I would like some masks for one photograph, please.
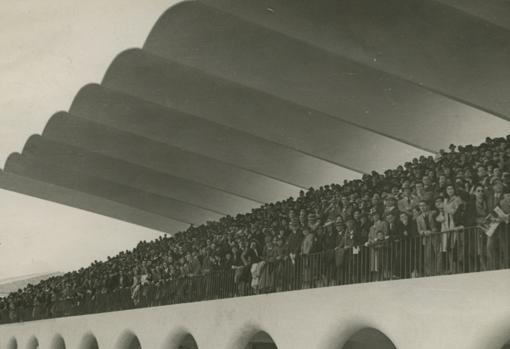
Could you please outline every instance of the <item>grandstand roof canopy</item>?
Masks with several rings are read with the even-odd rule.
[[[362,173],[390,168],[421,155],[429,155],[453,143],[477,143],[486,136],[510,135],[510,5],[506,0],[456,0],[205,0],[183,2],[166,11],[155,25],[142,48],[125,50],[114,59],[100,84],[88,84],[79,91],[69,111],[53,114],[42,134],[29,137],[22,152],[10,155],[0,176],[0,187],[72,206],[163,231],[171,232],[230,214],[245,212],[262,204],[295,195],[300,189],[359,177]]]

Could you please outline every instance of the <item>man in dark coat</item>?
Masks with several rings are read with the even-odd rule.
[[[418,234],[423,237],[424,269],[425,275],[429,276],[436,272],[437,266],[437,260],[441,261],[440,244],[440,240],[437,235],[439,231],[438,221],[436,221],[437,211],[431,210],[428,201],[422,200],[419,205],[421,214],[416,218],[417,224]]]
[[[501,222],[495,232],[489,237],[487,241],[487,260],[489,269],[494,269],[498,268],[500,257],[500,241],[504,234],[506,234],[506,222]],[[491,189],[487,191],[487,208],[489,212],[493,212],[495,208],[500,206],[500,202],[503,200],[504,194],[504,187],[502,181],[498,179],[493,179]]]

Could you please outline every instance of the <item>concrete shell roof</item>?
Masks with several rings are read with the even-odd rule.
[[[420,155],[429,155],[453,143],[473,143],[497,131],[510,135],[510,7],[505,1],[457,0],[264,0],[204,0],[183,2],[169,9],[158,21],[141,49],[127,49],[113,60],[101,84],[87,84],[78,93],[69,111],[54,114],[41,135],[30,136],[21,154],[12,153],[0,175],[0,187],[169,232],[249,210],[262,204],[296,195],[300,189],[359,177],[363,173],[391,168]]]

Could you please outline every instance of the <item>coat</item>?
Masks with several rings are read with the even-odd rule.
[[[435,211],[431,210],[430,211],[423,213],[420,214],[416,219],[418,234],[421,235],[429,235],[430,233],[434,233],[439,231],[438,222],[437,224],[436,218],[437,214]]]
[[[304,238],[302,241],[301,252],[304,256],[305,255],[312,253],[315,241],[315,235],[312,233],[308,233]]]

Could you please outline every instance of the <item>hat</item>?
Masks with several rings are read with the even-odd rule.
[[[343,223],[343,219],[342,216],[338,216],[335,221],[335,224]]]
[[[289,225],[290,228],[299,228],[299,224],[297,222],[293,221],[291,221]]]
[[[329,220],[325,222],[323,226],[323,227],[327,227],[333,225],[335,222],[333,220]]]
[[[492,177],[490,180],[490,184],[492,185],[496,184],[496,182],[502,183],[501,179],[497,177]]]

